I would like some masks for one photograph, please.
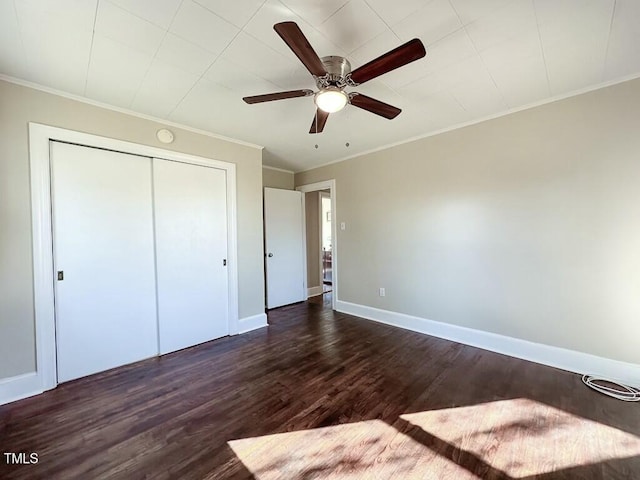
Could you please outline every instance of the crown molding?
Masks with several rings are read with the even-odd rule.
[[[263,163],[262,168],[270,170],[277,171],[290,174],[295,174],[295,172],[294,171],[276,167],[265,165]]]
[[[616,79],[570,92],[558,95],[522,106],[513,108],[497,113],[448,127],[423,134],[399,141],[387,144],[344,157],[299,171],[295,171],[295,173],[302,173],[345,161],[385,150],[398,146],[463,128],[513,114],[570,98],[640,78],[640,72]]]
[[[0,74],[0,80],[17,85],[26,87],[86,104],[158,123],[183,130],[236,144],[247,147],[263,150],[264,146],[229,137],[175,122],[145,114],[124,108],[115,106],[45,86],[32,82],[2,74]]]

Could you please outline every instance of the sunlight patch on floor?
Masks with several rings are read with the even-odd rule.
[[[471,473],[380,420],[370,420],[356,423],[242,439],[228,442],[232,449],[257,480],[289,478],[357,479],[370,478],[388,479],[395,478],[409,478],[475,480],[479,478]]]
[[[528,399],[514,399],[469,406],[401,415],[402,419],[419,428],[428,434],[476,456],[482,461],[514,478],[521,478],[604,461],[640,455],[640,439],[628,433],[557,409]]]
[[[640,438],[615,428],[592,421],[528,399],[513,399],[470,406],[428,411],[401,415],[392,426],[380,420],[374,420],[230,441],[229,446],[257,480],[289,478],[358,479],[367,478],[406,478],[467,480],[481,478],[472,472],[483,472],[497,478],[518,479],[640,455]]]

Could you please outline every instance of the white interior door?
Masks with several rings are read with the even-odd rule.
[[[305,261],[304,250],[303,221],[302,192],[270,188],[265,188],[264,196],[265,222],[266,269],[267,297],[267,308],[275,308],[280,306],[302,301],[306,298],[305,291],[304,265]]]
[[[55,271],[59,272],[56,282],[56,336],[58,381],[63,382],[157,355],[157,327],[154,255],[151,158],[55,142],[51,142],[53,230]]]
[[[164,354],[224,336],[229,334],[228,317],[227,237],[226,172],[219,169],[158,159],[153,160],[157,264],[158,300],[160,353]]]

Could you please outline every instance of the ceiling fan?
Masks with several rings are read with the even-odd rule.
[[[320,58],[295,22],[288,21],[273,25],[274,29],[313,76],[318,90],[317,92],[307,89],[296,90],[244,97],[245,103],[252,104],[301,97],[313,96],[317,109],[309,133],[313,134],[322,132],[330,113],[335,113],[350,104],[388,119],[393,119],[400,113],[401,109],[357,92],[345,92],[345,88],[358,86],[370,80],[426,56],[425,47],[419,39],[414,39],[384,54],[353,71],[348,60],[340,56],[328,56]]]

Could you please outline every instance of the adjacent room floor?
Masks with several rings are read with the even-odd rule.
[[[38,464],[10,466],[0,458],[0,478],[198,478],[304,478],[546,479],[640,479],[640,405],[613,400],[586,388],[578,375],[330,311],[329,295],[269,312],[269,328],[222,339],[61,385],[48,393],[0,407],[0,451],[38,454]]]

